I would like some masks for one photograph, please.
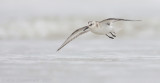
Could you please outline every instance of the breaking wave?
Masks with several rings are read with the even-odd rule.
[[[85,26],[89,20],[104,20],[95,18],[94,19],[90,19],[86,17],[74,18],[76,17],[58,17],[54,16],[56,17],[33,17],[29,19],[9,19],[5,20],[5,23],[2,19],[0,25],[0,39],[52,39],[63,38],[65,37],[78,28]],[[129,37],[148,38],[153,38],[158,36],[156,35],[160,35],[160,20],[156,19],[139,19],[143,21],[139,22],[120,22],[114,25],[118,28],[117,30],[118,32],[118,29],[121,29],[118,34],[120,38],[121,37]],[[91,37],[90,35],[89,37]]]

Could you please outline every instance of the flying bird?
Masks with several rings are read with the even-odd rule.
[[[127,19],[113,18],[109,18],[101,21],[89,21],[87,26],[85,26],[74,31],[65,41],[58,49],[57,51],[58,51],[62,48],[67,44],[73,40],[74,39],[81,35],[90,31],[93,33],[100,35],[105,35],[110,38],[113,39],[116,37],[116,34],[114,30],[114,27],[112,27],[112,24],[119,21],[141,21],[139,20],[131,20]]]

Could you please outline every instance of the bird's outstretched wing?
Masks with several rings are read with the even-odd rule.
[[[73,32],[65,41],[58,49],[57,51],[58,51],[71,41],[81,35],[91,30],[87,29],[90,27],[86,26],[81,28],[80,28]]]
[[[106,19],[99,22],[103,24],[104,23],[108,25],[109,25],[115,22],[120,21],[142,21],[140,20],[132,20],[126,19],[114,18],[110,18]]]

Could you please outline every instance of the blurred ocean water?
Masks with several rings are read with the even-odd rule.
[[[96,20],[99,21],[107,18],[103,17],[95,17],[91,19],[92,18],[82,17],[60,17],[56,17],[52,16],[54,17],[34,17],[26,19],[8,19],[7,21],[3,22],[0,23],[0,39],[51,39],[64,38],[69,35],[75,30],[86,25],[87,25],[88,21],[92,20]],[[160,24],[160,20],[152,18],[153,19],[139,19],[143,21],[133,22],[118,22],[113,25],[113,27],[116,27],[116,30],[119,36],[119,38],[123,37],[144,38],[158,38],[157,35],[160,35]],[[92,35],[90,33],[88,37],[95,37]]]
[[[150,0],[146,2],[146,0],[137,1],[135,0],[121,0],[117,1],[113,0],[99,0],[101,1],[85,0],[78,1],[72,0],[20,0],[0,0],[0,39],[52,39],[63,38],[67,36],[76,29],[84,26],[88,24],[86,23],[91,20],[95,20],[99,21],[108,18],[115,18],[113,17],[124,18],[129,19],[142,20],[141,22],[137,22],[129,23],[131,22],[121,23],[114,26],[116,26],[121,29],[119,33],[118,32],[119,37],[146,38],[158,38],[157,35],[160,35],[159,30],[160,32],[160,21],[159,17],[160,13],[159,6],[160,1],[158,0]],[[91,35],[87,37],[92,37],[92,35]]]

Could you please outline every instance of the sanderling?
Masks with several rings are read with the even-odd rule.
[[[105,35],[112,39],[114,39],[115,36],[116,38],[116,34],[113,27],[112,26],[113,23],[120,21],[141,21],[139,20],[131,20],[127,19],[113,18],[109,18],[101,21],[90,21],[88,22],[88,26],[84,26],[84,27],[78,29],[71,34],[66,40],[58,49],[57,51],[58,51],[71,41],[81,35],[90,31],[93,33],[100,35]]]

